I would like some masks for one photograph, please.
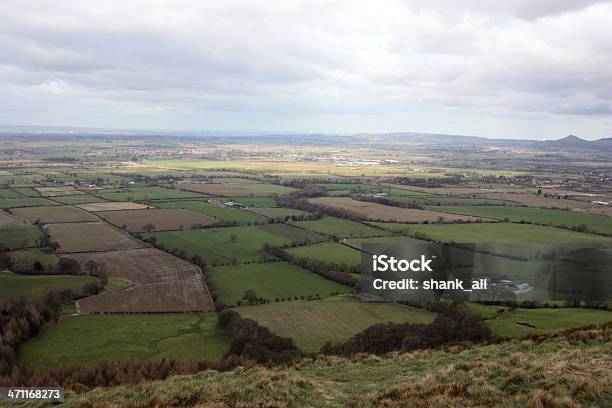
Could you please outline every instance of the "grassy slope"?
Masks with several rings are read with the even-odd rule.
[[[604,357],[611,354],[611,328],[580,332],[538,342],[512,341],[499,344],[460,349],[418,351],[406,354],[394,354],[384,357],[364,356],[352,359],[332,357],[306,360],[291,367],[266,368],[262,367],[221,373],[210,371],[191,376],[177,376],[164,381],[106,389],[98,389],[79,395],[68,395],[65,407],[108,406],[119,402],[134,407],[173,406],[193,405],[206,406],[343,407],[475,407],[490,406],[503,407],[584,406],[603,407],[612,405],[612,394],[609,385],[612,381],[612,360]]]
[[[47,206],[58,205],[52,201],[48,200],[44,198],[31,198],[25,197],[27,198],[2,199],[0,199],[0,208],[7,208],[26,207],[43,206]]]
[[[290,241],[252,226],[253,227],[235,227],[213,228],[198,230],[173,231],[145,234],[154,236],[168,248],[175,248],[184,250],[191,256],[198,254],[213,264],[215,259],[221,262],[228,262],[235,258],[237,262],[256,261],[261,258],[261,247],[266,241],[272,245],[282,245],[290,243]],[[230,239],[230,234],[236,234],[237,239],[234,243]]]
[[[397,304],[387,303],[368,303],[356,301],[343,297],[335,297],[323,300],[305,301],[295,301],[245,307],[237,309],[244,317],[254,319],[280,336],[293,338],[297,346],[308,352],[317,352],[326,341],[337,343],[345,341],[351,336],[375,323],[396,322],[428,323],[434,319],[434,314],[423,310]]]
[[[58,291],[65,289],[70,289],[79,294],[84,285],[90,282],[95,282],[95,278],[83,276],[50,275],[44,276],[20,275],[8,272],[0,272],[0,304],[14,297],[18,297],[22,296],[29,301],[37,303],[42,300],[46,293],[52,290]]]
[[[41,335],[24,345],[20,350],[19,363],[31,366],[44,366],[77,365],[104,360],[148,359],[175,358],[183,360],[208,358],[213,359],[219,358],[227,351],[228,345],[224,335],[215,328],[216,316],[213,312],[208,314],[170,314],[94,315],[73,317],[45,329]]]
[[[7,246],[10,249],[18,249],[36,246],[38,241],[42,236],[42,232],[38,227],[29,225],[21,225],[19,226],[12,226],[0,228],[0,242]]]
[[[583,224],[587,225],[590,229],[605,233],[612,233],[612,217],[585,213],[574,211],[569,211],[523,207],[493,206],[436,206],[429,209],[450,213],[489,218],[502,219],[507,218],[511,221],[527,221],[545,224],[573,226]]]
[[[331,217],[324,217],[319,220],[309,221],[302,221],[294,222],[295,225],[317,232],[329,235],[333,235],[341,237],[353,237],[370,236],[389,235],[386,231],[368,226],[354,221]]]
[[[251,264],[214,267],[210,272],[216,288],[224,303],[231,306],[241,299],[245,291],[249,289],[255,290],[258,297],[269,299],[274,303],[275,298],[315,295],[319,294],[323,298],[334,292],[344,293],[349,292],[350,288],[327,279],[299,267],[283,262]]]

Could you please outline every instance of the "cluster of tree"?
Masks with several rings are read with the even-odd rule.
[[[461,184],[462,176],[458,175],[446,177],[426,178],[397,177],[392,180],[394,184],[408,185],[412,186],[430,188],[439,188],[443,186],[443,184],[452,184],[454,185]]]
[[[402,324],[390,323],[382,323],[373,325],[352,337],[345,343],[334,346],[329,343],[323,346],[321,352],[327,354],[347,355],[363,352],[377,354],[382,354],[397,351],[409,351],[417,349],[434,348],[447,343],[470,341],[474,343],[492,338],[492,334],[480,315],[461,305],[454,305],[443,310],[430,324],[418,324],[406,323]]]
[[[273,301],[276,303],[295,300],[312,300],[321,299],[320,294],[310,295],[291,296],[281,297],[277,297],[273,299],[258,296],[256,292],[252,289],[247,289],[244,293],[241,300],[239,300],[235,305],[239,307],[243,305],[269,304]],[[334,296],[339,295],[339,292],[333,292],[329,295]]]
[[[360,273],[359,267],[342,264],[329,263],[322,261],[304,257],[299,257],[290,253],[279,247],[272,246],[266,243],[262,249],[269,254],[283,260],[299,266],[303,268],[311,271],[326,278],[345,285],[356,288],[360,282],[349,273]]]
[[[307,200],[294,194],[287,195],[276,195],[274,198],[280,208],[293,208],[316,214],[314,218],[315,219],[321,218],[323,214],[340,218],[351,219],[349,220],[360,221],[362,216],[352,211],[336,207],[332,207],[319,205],[308,202]]]
[[[223,330],[230,341],[230,348],[224,358],[228,358],[232,356],[255,361],[259,363],[273,363],[293,360],[301,355],[300,351],[295,345],[291,338],[284,338],[272,333],[268,328],[261,326],[254,320],[241,317],[238,312],[227,309],[219,314],[218,321],[218,327]]]

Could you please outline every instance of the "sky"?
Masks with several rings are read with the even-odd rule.
[[[612,1],[575,0],[461,0],[370,1],[354,0],[265,1],[57,0],[48,1],[4,0],[0,2],[0,124],[74,126],[114,128],[350,134],[368,132],[426,132],[514,138],[554,139],[573,134],[589,139],[612,136]]]

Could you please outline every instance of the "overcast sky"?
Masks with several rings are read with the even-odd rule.
[[[1,0],[0,5],[0,124],[80,126],[114,128],[232,130],[342,133],[412,131],[520,138],[559,138],[571,133],[590,139],[612,136],[612,2],[579,0],[541,0],[303,1],[205,1]]]

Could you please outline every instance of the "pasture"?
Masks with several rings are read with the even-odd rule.
[[[0,208],[14,208],[27,207],[48,206],[59,205],[54,202],[44,198],[33,198],[27,197],[25,198],[0,199]]]
[[[267,222],[267,217],[247,211],[239,209],[221,207],[204,201],[181,200],[183,201],[159,201],[154,203],[154,206],[158,208],[178,208],[191,210],[216,220],[223,221],[234,222],[242,224],[247,223],[260,223]]]
[[[147,209],[127,210],[105,211],[95,213],[100,217],[119,228],[125,228],[131,232],[152,231],[177,230],[190,229],[194,226],[199,227],[213,225],[216,221],[191,210],[170,208],[172,209]]]
[[[19,219],[4,211],[0,210],[0,228],[12,226],[17,226],[22,225],[25,223],[24,221]]]
[[[40,303],[48,292],[53,291],[59,291],[67,289],[71,289],[75,294],[81,294],[84,285],[93,282],[97,282],[96,278],[85,276],[53,275],[21,275],[6,271],[0,271],[0,305],[12,298],[22,297],[28,301],[34,303]]]
[[[201,314],[143,314],[121,315],[92,315],[71,317],[45,328],[40,335],[22,347],[19,354],[19,364],[31,367],[47,367],[76,366],[102,361],[176,359],[180,360],[201,359],[218,360],[227,351],[229,346],[222,331],[216,329],[216,313],[203,313]]]
[[[244,317],[251,318],[280,336],[292,338],[298,347],[307,352],[318,352],[327,341],[337,344],[347,340],[353,335],[374,324],[390,322],[401,323],[430,323],[436,315],[427,311],[393,303],[371,303],[357,301],[347,297],[333,297],[328,299],[307,301],[294,301],[242,307],[236,310]]]
[[[250,207],[277,207],[277,203],[273,198],[269,197],[231,197],[231,200]]]
[[[297,247],[286,249],[290,253],[302,257],[318,260],[330,263],[343,264],[354,266],[361,264],[361,252],[344,245],[334,242],[325,242],[317,244]]]
[[[102,222],[90,222],[86,223],[48,224],[44,229],[49,233],[53,242],[57,242],[60,246],[57,253],[83,252],[106,251],[121,249],[131,249],[140,248],[144,246],[143,244],[126,234]]]
[[[93,215],[86,212],[79,208],[70,206],[53,206],[49,207],[16,208],[11,210],[14,215],[18,217],[26,220],[31,223],[39,222],[43,224],[54,223],[94,222],[99,220]]]
[[[42,233],[39,227],[27,225],[12,225],[0,228],[0,243],[4,244],[8,249],[12,250],[38,246],[39,242],[42,237]]]
[[[154,236],[157,241],[166,247],[185,252],[189,256],[199,255],[209,263],[215,265],[234,262],[250,262],[263,260],[264,256],[261,250],[264,243],[277,246],[281,246],[285,244],[290,244],[290,240],[258,228],[252,227],[235,227],[213,228],[194,230],[159,232],[142,235],[146,237]]]
[[[337,208],[345,210],[355,214],[365,220],[392,221],[417,223],[426,221],[433,222],[439,221],[442,217],[445,221],[459,222],[476,221],[478,218],[467,216],[449,215],[449,214],[426,210],[407,208],[393,207],[375,203],[355,200],[349,197],[318,197],[307,200],[311,203],[324,206]]]
[[[0,199],[9,199],[22,198],[25,197],[21,194],[11,189],[4,188],[0,188]]]
[[[221,266],[213,267],[210,272],[216,289],[224,303],[229,306],[235,306],[239,301],[244,302],[242,298],[245,291],[254,290],[257,296],[268,300],[276,305],[276,299],[291,298],[297,297],[299,298],[318,295],[323,298],[328,297],[333,293],[350,293],[351,288],[324,278],[309,271],[285,262],[274,262],[272,263],[259,263],[239,265]]]
[[[103,265],[108,275],[127,279],[132,283],[129,287],[114,290],[110,292],[77,301],[79,311],[86,313],[109,312],[129,313],[146,312],[177,312],[210,311],[214,309],[210,296],[202,275],[198,267],[186,261],[153,248],[92,253],[72,254],[66,257],[76,260],[83,270],[90,259],[99,265]]]
[[[282,223],[273,223],[271,224],[266,224],[257,226],[258,229],[279,236],[292,242],[318,242],[327,240],[326,236],[304,229]]]
[[[250,208],[249,211],[271,218],[276,219],[281,219],[283,220],[289,217],[296,217],[309,215],[309,213],[305,211],[295,209],[285,208]]]
[[[88,194],[79,194],[75,195],[69,195],[57,197],[54,197],[54,201],[64,204],[71,205],[89,203],[104,202],[106,201],[102,199]]]
[[[587,225],[591,231],[595,231],[610,234],[612,234],[612,217],[585,213],[584,212],[524,207],[494,206],[447,206],[443,207],[433,207],[438,211],[456,214],[468,215],[480,217],[493,218],[501,220],[506,219],[516,222],[526,221],[541,224],[549,224],[557,226],[577,226],[581,224]]]
[[[359,237],[385,235],[392,235],[389,231],[346,219],[325,216],[318,220],[298,221],[292,222],[292,224],[319,233],[342,238],[353,237]]]

